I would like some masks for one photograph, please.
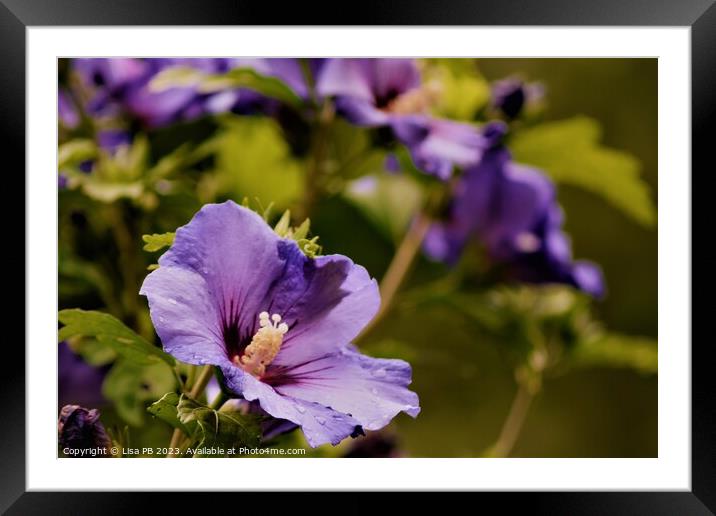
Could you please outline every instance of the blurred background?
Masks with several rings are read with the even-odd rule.
[[[413,388],[420,397],[422,412],[416,420],[400,414],[387,433],[402,455],[421,457],[480,457],[495,442],[516,391],[515,375],[501,348],[507,344],[459,315],[448,304],[416,302],[422,285],[444,275],[444,266],[419,258],[394,309],[359,346],[363,352],[377,356],[405,358],[413,367]],[[634,368],[589,366],[558,371],[545,377],[541,390],[530,407],[511,456],[528,457],[653,457],[657,455],[657,376]],[[511,76],[542,83],[545,90],[544,121],[560,120],[584,114],[600,122],[603,145],[634,155],[641,164],[641,176],[648,185],[654,205],[657,198],[657,61],[653,59],[479,59],[476,67],[488,82]],[[140,271],[157,257],[129,252],[113,242],[141,248],[141,234],[169,231],[186,222],[203,203],[222,197],[240,201],[239,195],[222,193],[216,181],[196,179],[196,194],[185,192],[159,197],[160,208],[139,223],[140,208],[126,206],[120,212],[112,202],[95,211],[78,191],[60,191],[60,309],[77,307],[110,311],[140,332],[152,333],[146,317],[112,308],[97,292],[105,282],[101,276],[112,270],[120,277],[142,282]],[[581,188],[558,182],[558,199],[566,214],[565,229],[572,239],[574,256],[600,263],[606,279],[607,297],[592,304],[592,314],[613,332],[657,339],[657,228],[639,224],[602,198]],[[394,253],[394,241],[371,224],[362,210],[343,195],[329,195],[317,200],[312,213],[311,233],[319,236],[325,253],[343,253],[364,266],[378,279],[383,275]],[[201,121],[150,133],[151,150],[175,147],[174,141],[201,141],[216,130],[215,126]],[[168,429],[148,418],[135,438],[135,443],[166,443]],[[106,425],[125,423],[110,405],[102,410]],[[221,168],[224,156],[198,162],[197,170]],[[252,137],[238,129],[233,133],[237,149]],[[136,313],[143,313],[144,297],[122,302],[141,305]],[[98,275],[92,287],[86,287],[87,275]],[[245,195],[262,195],[247,186]]]

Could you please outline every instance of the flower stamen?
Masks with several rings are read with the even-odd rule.
[[[252,375],[259,377],[263,375],[267,366],[274,360],[279,351],[283,340],[283,336],[288,332],[288,326],[285,322],[281,322],[282,318],[279,314],[275,313],[269,317],[269,313],[264,311],[259,314],[259,329],[253,337],[251,343],[245,348],[243,356],[239,359],[235,357],[234,362]]]

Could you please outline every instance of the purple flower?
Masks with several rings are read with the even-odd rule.
[[[517,279],[536,283],[553,282],[570,284],[595,296],[602,296],[604,288],[600,271],[595,265],[585,262],[573,262],[570,241],[561,229],[563,221],[561,210],[557,203],[554,185],[540,170],[513,163],[507,149],[496,142],[486,151],[478,164],[467,169],[457,186],[445,220],[434,224],[430,229],[424,243],[424,249],[431,258],[449,263],[455,263],[470,240],[475,237],[486,249],[492,260],[507,267],[508,272]]]
[[[97,409],[89,410],[78,405],[66,405],[61,409],[58,421],[58,440],[60,448],[75,451],[86,451],[86,454],[70,454],[74,456],[82,457],[105,456],[111,442],[102,424],[99,420],[100,414]]]
[[[428,113],[436,93],[422,84],[416,62],[411,59],[328,59],[318,75],[317,87],[318,95],[335,98],[337,112],[356,125],[368,127],[390,127],[398,140],[409,148],[415,164],[422,170],[444,180],[450,177],[454,166],[465,167],[479,160],[481,139],[476,128],[468,124],[432,118]]]
[[[314,447],[327,442],[336,444],[348,436],[383,427],[402,410],[415,418],[419,411],[417,395],[406,388],[411,380],[411,368],[405,361],[370,358],[359,353],[350,343],[374,316],[380,303],[377,285],[364,268],[341,255],[322,256],[312,259],[305,256],[294,241],[281,238],[254,212],[229,201],[203,207],[188,225],[178,229],[173,245],[159,260],[160,267],[147,276],[140,292],[148,298],[153,323],[166,351],[182,361],[193,364],[211,364],[220,368],[227,390],[249,401],[256,401],[264,411],[275,418],[289,421],[301,427],[310,445]]]
[[[95,406],[102,405],[106,402],[101,391],[103,381],[108,369],[107,367],[95,367],[88,364],[79,356],[72,351],[66,342],[60,342],[58,349],[58,398],[60,406],[72,404]]]
[[[67,91],[61,88],[58,92],[58,118],[65,127],[69,129],[73,129],[79,126],[80,120],[80,116],[76,106]]]
[[[508,78],[492,83],[492,98],[491,102],[494,108],[501,112],[509,121],[519,117],[525,107],[540,100],[544,96],[544,91],[542,85],[536,83],[528,84],[517,78]]]
[[[148,127],[159,127],[182,120],[189,120],[202,115],[207,111],[204,105],[207,96],[199,93],[194,86],[184,86],[171,88],[164,91],[155,91],[150,88],[150,82],[159,72],[171,67],[190,67],[209,73],[224,71],[226,67],[226,60],[210,58],[160,58],[154,59],[93,58],[89,59],[74,59],[73,65],[84,85],[93,94],[86,110],[96,116],[116,116],[125,112],[138,119]]]

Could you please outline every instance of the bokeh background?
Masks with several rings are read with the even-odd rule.
[[[500,344],[445,306],[409,303],[409,297],[398,300],[396,307],[360,347],[366,353],[383,356],[400,355],[413,365],[413,388],[420,396],[422,411],[416,420],[401,414],[391,426],[399,446],[406,455],[424,457],[478,457],[496,440],[516,389],[513,373],[499,350]],[[511,455],[526,457],[652,457],[657,455],[657,377],[627,368],[577,368],[545,379],[542,390],[530,408],[525,424]],[[602,124],[604,145],[633,154],[641,163],[641,176],[649,185],[654,204],[657,198],[657,63],[656,59],[479,59],[476,66],[489,81],[515,75],[544,84],[546,92],[544,120],[558,120],[584,114]],[[606,278],[608,296],[593,306],[597,317],[613,332],[657,338],[657,228],[639,225],[602,199],[582,189],[559,184],[557,196],[566,214],[566,230],[571,236],[575,256],[600,263]],[[346,254],[378,278],[383,275],[394,252],[393,242],[372,227],[357,207],[338,195],[319,200],[312,216],[312,232],[319,236],[325,252]],[[109,236],[115,211],[105,209],[107,241],[81,238],[82,228],[98,224],[84,216],[76,198],[65,197],[73,207],[60,219],[60,237],[72,232],[74,245],[87,247],[87,253],[99,251],[106,266],[121,275],[122,253],[111,242],[117,239],[139,240],[142,231],[137,227],[137,234]],[[60,308],[106,309],[100,299],[60,272]],[[153,219],[153,231],[170,231],[189,219],[201,202],[180,197],[161,201],[176,204],[169,220]],[[420,258],[404,290],[408,292],[442,273],[442,266]],[[165,444],[168,430],[160,423],[148,420],[135,444]],[[185,138],[201,140],[212,127],[196,124],[186,128]],[[108,425],[121,422],[109,407],[102,414]],[[161,148],[165,134],[159,130],[152,138],[152,149]],[[124,321],[139,327],[147,321]]]
[[[479,456],[496,439],[516,389],[511,370],[506,367],[493,342],[443,308],[422,308],[419,312],[404,308],[381,325],[380,332],[386,339],[397,334],[414,349],[410,356],[414,371],[414,389],[420,394],[422,411],[416,421],[401,415],[396,423],[403,446],[414,456],[461,457]],[[577,369],[547,380],[531,408],[512,455],[526,457],[648,457],[657,456],[657,378],[629,370],[608,368]],[[477,65],[489,81],[515,75],[544,83],[546,90],[545,120],[560,120],[584,113],[602,123],[604,144],[629,152],[641,160],[643,178],[649,183],[656,203],[657,193],[657,63],[656,59],[479,59]],[[572,238],[575,257],[592,259],[603,267],[609,295],[595,306],[598,315],[612,330],[657,338],[657,228],[645,228],[611,207],[602,198],[575,187],[560,185],[557,194],[566,214],[566,229]],[[350,240],[342,237],[341,227],[361,227],[361,214],[340,199],[332,199],[319,208],[314,227],[327,248],[352,256],[360,256],[373,275],[380,277],[391,259],[392,248],[389,242],[378,243],[370,230],[353,232]],[[431,265],[422,261],[411,282],[419,285],[422,273],[429,277]],[[371,341],[381,346],[379,334]],[[371,352],[370,341],[362,348]],[[448,324],[450,343],[446,341]]]

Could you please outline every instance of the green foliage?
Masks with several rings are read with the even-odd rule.
[[[234,119],[228,123],[226,129],[219,138],[216,157],[216,190],[218,195],[227,195],[236,199],[249,198],[270,199],[277,208],[285,208],[301,197],[304,188],[303,181],[304,165],[292,156],[288,145],[281,135],[280,127],[271,119],[245,117]]]
[[[97,148],[94,142],[88,139],[75,139],[59,145],[58,154],[58,168],[61,170],[71,167],[76,166],[85,161],[94,158],[97,154]]]
[[[180,421],[177,408],[180,400],[180,395],[175,392],[169,392],[160,399],[148,407],[147,410],[151,415],[163,421],[172,427],[180,430],[187,435],[191,435],[193,430]]]
[[[543,168],[556,182],[577,186],[601,196],[634,220],[648,226],[654,225],[656,218],[655,208],[647,185],[640,177],[640,163],[632,156],[624,152],[608,148],[600,144],[601,130],[597,122],[589,118],[581,116],[565,120],[546,123],[517,132],[508,144],[517,161]]]
[[[310,258],[314,258],[322,253],[322,246],[317,243],[319,237],[315,236],[310,239],[306,238],[310,229],[310,219],[305,219],[303,223],[295,228],[290,226],[290,210],[286,210],[283,214],[274,228],[274,231],[283,238],[295,240],[303,253]]]
[[[475,66],[471,64],[456,64],[454,59],[438,59],[429,61],[425,71],[426,87],[430,88],[431,84],[435,84],[435,95],[437,99],[435,110],[438,115],[459,120],[473,120],[475,116],[487,103],[490,97],[490,88],[488,83],[480,74]]]
[[[102,387],[103,395],[114,404],[120,417],[132,425],[139,426],[143,424],[145,412],[145,404],[150,401],[175,388],[176,380],[172,369],[164,362],[143,365],[127,359],[120,359],[113,366],[107,375]]]
[[[118,355],[138,365],[151,365],[163,362],[170,366],[174,365],[174,360],[172,356],[155,347],[120,321],[111,315],[95,311],[87,311],[79,309],[66,309],[58,312],[58,320],[65,325],[59,330],[58,339],[62,341],[76,336],[93,337],[99,342],[111,347]]]
[[[485,291],[467,292],[426,289],[417,296],[417,303],[436,303],[445,304],[471,322],[480,333],[494,339],[518,365],[526,366],[527,370],[548,368],[562,372],[573,367],[601,366],[605,367],[630,368],[645,374],[657,372],[657,343],[651,339],[642,337],[632,337],[608,332],[592,317],[590,301],[588,297],[568,287],[562,286],[521,286],[517,287],[500,287]]]
[[[201,404],[183,394],[178,401],[177,410],[178,418],[181,423],[191,430],[194,426],[198,442],[197,447],[208,447],[215,446],[223,448],[237,448],[242,446],[255,447],[259,445],[261,437],[260,418],[254,415],[244,414],[234,410],[216,410]]]
[[[143,235],[142,238],[145,243],[143,250],[150,252],[156,252],[166,247],[170,247],[173,243],[175,236],[175,232],[166,232],[168,233],[159,234]]]
[[[631,336],[614,333],[608,333],[600,338],[584,343],[575,350],[573,358],[576,366],[593,366],[630,368],[645,374],[656,374],[658,369],[658,347],[656,341],[648,338]]]
[[[350,182],[343,194],[346,199],[359,209],[368,220],[388,239],[397,242],[402,238],[412,218],[423,203],[423,193],[419,186],[407,175],[392,175],[383,173],[364,177]]]
[[[196,87],[200,93],[213,93],[221,91],[242,88],[253,90],[267,97],[273,98],[294,106],[300,106],[302,102],[301,98],[296,95],[291,88],[278,78],[262,75],[249,68],[234,68],[223,74],[207,74],[192,67],[174,67],[166,69],[155,76],[149,85],[151,90],[158,92],[180,87]]]

